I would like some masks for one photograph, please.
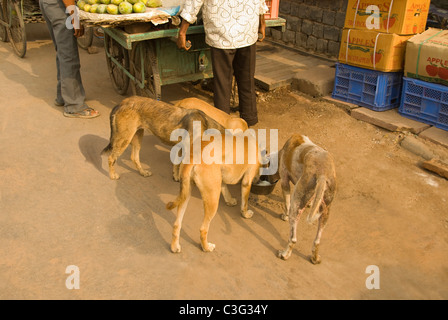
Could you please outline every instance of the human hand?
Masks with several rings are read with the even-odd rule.
[[[85,32],[84,26],[81,24],[79,24],[79,28],[77,29],[75,25],[74,23],[73,25],[73,19],[72,22],[74,29],[74,36],[77,38],[82,37],[84,34],[84,30]]]
[[[191,47],[191,42],[186,40],[186,35],[182,34],[179,33],[177,40],[177,45],[179,49],[183,49],[188,51]]]

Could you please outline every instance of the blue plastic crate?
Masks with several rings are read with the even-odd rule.
[[[437,127],[448,131],[448,87],[443,85],[431,83],[415,79],[404,77],[403,80],[403,90],[399,109],[399,113],[404,116],[418,121],[433,125]]]
[[[384,72],[371,70],[338,63],[336,65],[335,83],[332,95],[333,98],[366,107],[375,111],[384,111],[398,107],[400,103],[401,87],[403,74],[400,72]]]

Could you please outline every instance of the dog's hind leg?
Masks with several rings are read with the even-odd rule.
[[[283,195],[285,202],[285,214],[284,212],[281,216],[281,219],[285,221],[288,221],[289,217],[290,205],[291,199],[290,188],[290,184],[289,179],[286,178],[281,180],[281,186]]]
[[[254,214],[252,210],[248,209],[248,203],[250,191],[254,176],[253,174],[246,174],[243,178],[241,182],[241,214],[244,218],[248,219],[252,218],[253,214]]]
[[[291,215],[290,215],[289,219],[290,225],[290,235],[287,246],[284,250],[280,250],[278,253],[278,257],[284,260],[286,260],[291,256],[293,248],[297,241],[297,226],[301,215],[305,209],[306,208],[300,209],[296,202],[301,202],[299,201],[293,201],[295,202],[291,204],[291,207],[289,211]]]
[[[212,252],[215,248],[215,244],[208,242],[208,233],[210,224],[216,213],[219,205],[220,195],[220,189],[216,187],[222,184],[222,178],[220,168],[216,166],[205,166],[197,169],[194,181],[200,192],[203,200],[204,214],[203,222],[200,228],[200,234],[202,249],[206,252]]]
[[[116,180],[120,179],[120,175],[119,174],[115,172],[115,162],[116,164],[118,158],[126,149],[129,144],[130,140],[131,139],[128,140],[123,138],[119,139],[118,138],[114,141],[109,157],[108,156],[109,168],[109,176],[112,180]]]
[[[131,159],[135,165],[137,169],[142,176],[147,177],[151,176],[152,174],[151,172],[142,168],[139,156],[141,147],[141,144],[144,132],[144,129],[138,129],[131,141],[132,149],[131,155]]]
[[[179,242],[182,223],[185,212],[188,205],[189,200],[191,196],[189,193],[186,198],[182,200],[179,204],[177,212],[177,215],[173,228],[171,247],[171,251],[174,253],[178,253],[181,252],[181,247]]]
[[[324,229],[327,223],[329,215],[329,209],[323,202],[322,204],[322,214],[319,219],[317,235],[313,243],[312,251],[312,255],[310,259],[313,264],[317,264],[321,263],[321,258],[319,254],[318,254],[321,236]]]
[[[221,191],[223,197],[227,206],[233,206],[237,205],[237,199],[233,197],[232,196],[228,188],[227,184],[223,183],[222,182]]]
[[[204,219],[200,229],[200,233],[201,243],[203,251],[208,252],[212,252],[215,248],[215,244],[208,242],[208,233],[211,222],[217,211],[219,203],[219,190],[213,189],[212,193],[209,193],[208,196],[210,198],[203,198],[204,202]]]
[[[278,257],[282,259],[286,260],[290,257],[293,248],[297,241],[297,226],[299,221],[302,214],[305,210],[311,196],[310,194],[305,194],[304,190],[306,190],[306,181],[301,178],[294,187],[293,194],[290,205],[289,212],[290,231],[290,235],[287,247],[282,251],[278,251]]]

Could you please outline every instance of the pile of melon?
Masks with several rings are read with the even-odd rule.
[[[105,14],[110,14],[114,15],[121,14],[142,13],[146,12],[146,8],[149,7],[154,8],[162,6],[162,0],[79,0],[77,3],[78,8],[81,10],[92,13]]]

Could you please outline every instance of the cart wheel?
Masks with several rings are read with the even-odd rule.
[[[5,42],[7,42],[7,28],[4,26],[0,24],[0,41]],[[5,21],[6,14],[4,13],[3,8],[3,1],[0,0],[0,20]]]
[[[113,85],[117,93],[124,95],[127,93],[129,85],[129,77],[111,58],[115,59],[122,67],[129,71],[130,69],[130,63],[128,50],[127,50],[114,40],[113,38],[106,34],[104,34],[105,47],[106,53],[106,59],[109,72]]]
[[[93,28],[91,27],[86,27],[85,30],[84,34],[82,37],[78,37],[77,40],[78,46],[83,49],[86,50],[92,45],[93,39]]]
[[[8,0],[5,8],[5,15],[8,17],[10,14],[11,27],[7,29],[10,42],[16,55],[22,58],[25,56],[26,50],[26,36],[25,27],[22,14],[21,9],[17,1]]]
[[[131,65],[133,74],[136,79],[132,83],[133,94],[141,96],[148,97],[158,100],[161,100],[161,91],[160,76],[158,70],[157,62],[154,49],[152,43],[150,42],[138,42],[132,51]]]

